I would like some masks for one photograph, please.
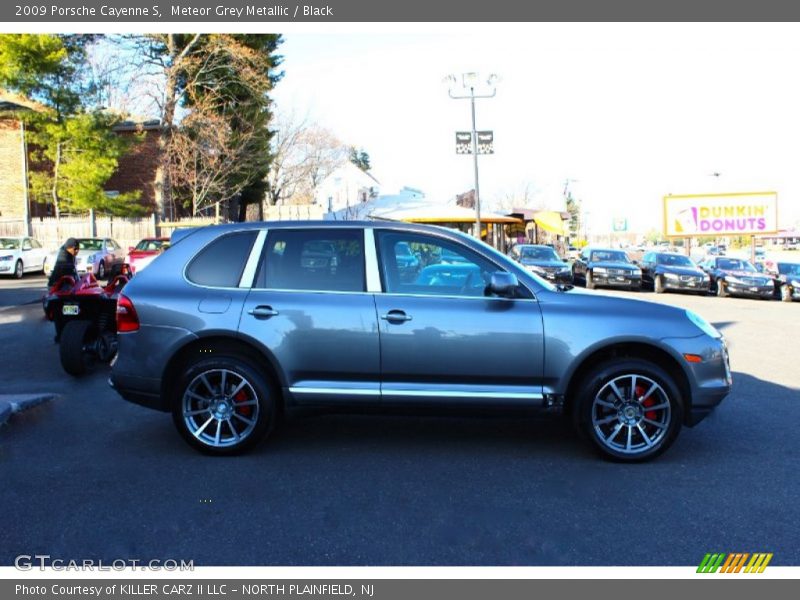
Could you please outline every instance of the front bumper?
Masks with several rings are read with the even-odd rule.
[[[664,289],[683,291],[704,292],[708,292],[710,287],[710,282],[707,280],[699,280],[695,278],[685,280],[678,278],[671,278],[663,277]]]
[[[731,294],[741,296],[763,298],[772,298],[774,294],[774,285],[759,285],[753,286],[745,284],[726,282],[727,291]]]
[[[593,278],[594,284],[599,286],[618,287],[641,288],[641,276],[605,274],[593,273]]]

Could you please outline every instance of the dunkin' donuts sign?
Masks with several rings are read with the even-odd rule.
[[[674,237],[742,235],[777,233],[777,192],[759,192],[751,193],[669,196],[664,197],[664,225],[665,235]]]

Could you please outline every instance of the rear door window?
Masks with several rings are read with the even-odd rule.
[[[264,257],[257,279],[258,288],[298,291],[329,291],[364,292],[366,288],[363,231],[359,229],[320,228],[316,229],[276,229],[268,233]]]

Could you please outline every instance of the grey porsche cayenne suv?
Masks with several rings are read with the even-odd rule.
[[[725,342],[717,330],[695,313],[674,307],[553,286],[494,249],[459,232],[430,226],[376,222],[322,222],[237,223],[176,232],[171,248],[129,283],[118,302],[119,351],[112,368],[111,385],[127,400],[171,414],[179,432],[194,448],[210,454],[233,454],[250,448],[270,433],[281,414],[301,407],[335,407],[346,410],[443,408],[538,409],[567,415],[603,456],[620,461],[640,461],[656,457],[673,443],[683,425],[695,426],[731,391],[731,376]],[[419,263],[413,278],[403,269],[410,248]]]

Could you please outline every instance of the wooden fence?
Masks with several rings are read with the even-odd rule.
[[[53,250],[58,248],[68,237],[109,237],[114,239],[124,248],[135,245],[141,238],[162,236],[169,237],[176,228],[207,226],[218,222],[212,218],[189,218],[171,222],[157,222],[154,216],[139,218],[97,217],[93,219],[88,215],[84,217],[63,217],[59,219],[52,217],[32,219],[30,225],[31,235],[45,247]],[[311,220],[324,218],[322,208],[315,205],[267,206],[264,212],[265,220]],[[22,219],[0,219],[0,236],[19,236],[26,235],[26,222]]]

